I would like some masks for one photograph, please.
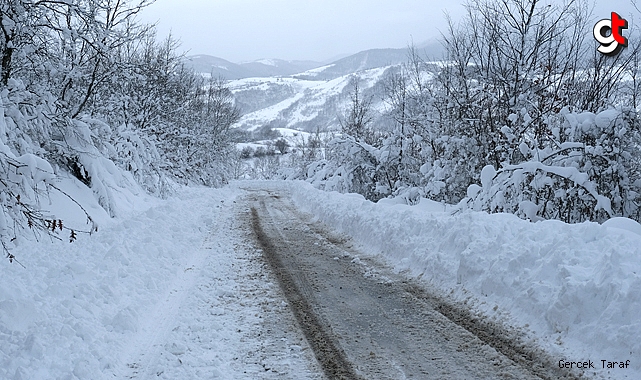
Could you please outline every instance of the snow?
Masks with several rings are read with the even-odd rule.
[[[575,167],[563,167],[546,165],[538,161],[529,161],[514,165],[505,165],[502,170],[522,170],[529,173],[534,173],[538,170],[549,173],[552,173],[568,179],[572,181],[577,185],[582,187],[597,200],[596,207],[597,210],[602,209],[606,211],[608,215],[613,215],[610,199],[597,193],[596,189],[597,184],[589,180],[588,174],[580,171]],[[496,172],[492,165],[487,165],[482,169],[481,178],[483,188],[489,190]]]
[[[252,131],[275,121],[282,121],[287,128],[313,120],[323,112],[327,102],[334,101],[339,103],[337,109],[342,109],[348,103],[348,97],[342,95],[352,79],[352,75],[345,75],[332,80],[322,81],[291,78],[246,78],[230,82],[230,87],[235,93],[252,89],[261,90],[266,90],[269,84],[290,86],[295,89],[295,94],[276,104],[245,114],[237,124],[243,128]],[[381,79],[388,67],[365,70],[358,73],[364,87],[371,87]]]
[[[276,60],[272,59],[261,59],[254,62],[269,66],[274,66],[274,67],[278,66],[278,64]]]
[[[601,129],[604,130],[611,127],[616,119],[622,116],[620,111],[614,109],[610,109],[601,112],[596,115],[594,119],[595,124]]]
[[[537,214],[539,207],[534,203],[530,201],[521,201],[519,204],[519,211],[523,213],[529,220],[535,222],[545,220],[537,215]]]
[[[276,319],[286,309],[275,291],[277,285],[256,266],[260,254],[242,235],[234,210],[237,198],[243,192],[238,189],[181,189],[174,198],[165,201],[138,195],[129,214],[112,219],[105,212],[94,214],[100,207],[89,190],[68,178],[58,185],[83,203],[99,222],[101,230],[92,236],[79,235],[76,242],[24,239],[11,251],[26,269],[3,259],[0,286],[0,379],[14,380],[23,379],[191,379],[206,378],[239,379],[276,378],[280,375],[274,370],[267,372],[265,368],[275,368],[282,375],[299,378],[316,378],[308,367],[309,359],[299,348],[305,345],[291,332],[280,332],[278,336],[266,336],[262,327],[266,318]]]
[[[275,128],[273,129],[277,131],[284,137],[290,138],[293,137],[302,136],[308,139],[310,135],[311,137],[311,133],[303,131],[295,130],[296,129],[282,128]]]
[[[32,154],[28,153],[16,158],[17,161],[24,165],[16,169],[16,173],[23,175],[31,181],[30,186],[34,186],[43,181],[51,181],[55,176],[53,169],[48,162]]]
[[[73,179],[62,177],[56,185],[79,200],[101,227],[93,236],[80,235],[76,242],[20,239],[13,252],[26,270],[5,260],[0,288],[0,379],[92,379],[135,378],[184,379],[207,378],[243,379],[264,378],[315,378],[304,345],[291,331],[271,336],[262,334],[261,325],[276,326],[286,306],[276,292],[277,286],[256,264],[261,253],[243,235],[237,205],[246,185],[241,182],[222,189],[184,188],[168,200],[132,195],[130,211],[111,219],[95,200],[91,191]],[[526,329],[531,343],[542,346],[561,360],[593,360],[598,368],[586,373],[597,378],[641,379],[641,326],[641,225],[631,220],[616,217],[601,225],[595,223],[567,224],[557,221],[528,222],[510,214],[457,211],[456,207],[424,199],[414,207],[395,199],[371,203],[359,195],[320,191],[305,182],[277,181],[272,186],[291,192],[295,205],[338,231],[350,235],[364,254],[376,256],[437,292],[465,303],[487,316]],[[59,209],[48,210],[79,228],[87,221],[53,198]],[[630,359],[632,369],[600,369],[601,360],[622,361]],[[533,214],[534,204],[522,204],[523,212]],[[265,368],[277,368],[281,373],[265,372]]]
[[[297,75],[304,76],[316,76],[326,70],[336,65],[334,64],[328,64],[330,65],[323,66],[316,68],[308,70]]]
[[[281,112],[282,112],[304,97],[304,93],[297,93],[295,96],[284,100],[283,101],[255,112],[249,113],[243,116],[240,120],[238,124],[243,125],[251,125],[246,130],[253,131],[268,123],[273,120],[277,119]]]
[[[526,157],[527,157],[531,154],[531,150],[528,145],[524,142],[521,142],[519,145],[519,149],[522,155]]]
[[[487,165],[482,169],[481,174],[481,183],[484,190],[488,192],[492,184],[493,179],[496,175],[497,172],[496,172],[495,168],[491,165]]]
[[[631,220],[615,219],[603,225],[589,222],[572,225],[553,220],[531,223],[510,214],[490,214],[468,211],[452,215],[448,209],[425,199],[417,206],[385,202],[373,203],[360,198],[333,192],[322,192],[305,183],[289,183],[293,199],[299,208],[314,215],[319,220],[352,237],[364,252],[379,256],[400,271],[421,280],[428,286],[468,304],[488,316],[506,320],[509,324],[527,329],[534,345],[538,344],[558,356],[558,360],[593,360],[598,367],[587,374],[606,378],[641,379],[641,321],[638,317],[641,313],[641,237],[629,229],[639,232],[639,225]],[[601,360],[624,361],[630,359],[632,369],[601,369]]]
[[[236,146],[237,150],[241,150],[247,147],[249,147],[253,149],[262,148],[268,149],[269,145],[265,143],[260,143],[254,142],[256,143],[237,143]]]
[[[475,184],[472,184],[468,186],[466,195],[467,195],[468,198],[474,198],[482,189],[479,185]]]
[[[603,226],[610,228],[614,228],[631,232],[641,236],[641,224],[631,219],[622,217],[614,217],[604,222]]]

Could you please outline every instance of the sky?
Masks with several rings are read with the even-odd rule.
[[[406,47],[413,39],[417,44],[439,36],[438,28],[445,28],[444,11],[459,15],[463,13],[463,7],[456,2],[428,0],[158,0],[142,13],[141,17],[144,22],[158,22],[159,36],[164,37],[170,32],[181,40],[183,49],[189,50],[190,54],[209,54],[235,62],[247,61],[266,58],[325,61],[340,55],[354,53],[371,48]]]
[[[440,37],[440,32],[446,30],[445,11],[455,20],[460,20],[465,12],[461,1],[440,0],[157,0],[140,14],[140,19],[146,23],[157,23],[158,36],[163,39],[170,33],[182,42],[181,48],[190,55],[205,54],[216,56],[236,63],[266,58],[276,58],[290,60],[312,60],[322,62],[330,61],[334,58],[373,48],[402,48],[413,42],[417,44]],[[595,4],[595,14],[609,16],[610,10],[629,15],[633,10],[629,0],[597,0]]]

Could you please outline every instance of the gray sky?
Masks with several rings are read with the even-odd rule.
[[[181,40],[183,48],[193,54],[209,54],[235,62],[266,58],[326,60],[341,54],[350,54],[371,48],[404,47],[413,39],[417,44],[438,36],[438,28],[445,29],[443,12],[446,8],[453,16],[462,14],[464,8],[456,2],[429,0],[159,0],[142,12],[141,19],[146,22],[158,21],[159,37],[165,37],[169,31]]]
[[[453,0],[158,0],[141,13],[142,22],[158,22],[159,37],[164,38],[170,32],[182,41],[182,48],[192,54],[209,54],[235,62],[247,61],[265,58],[295,59],[323,61],[344,54],[350,54],[373,48],[393,48],[406,47],[412,40],[417,44],[439,36],[439,30],[446,30],[445,10],[456,20],[460,19],[464,12],[462,1]],[[617,11],[623,16],[633,11],[629,0],[597,0],[595,12],[601,18],[609,17],[609,11]]]

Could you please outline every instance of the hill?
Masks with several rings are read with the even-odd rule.
[[[291,75],[305,71],[321,65],[320,63],[312,61],[290,61],[275,59],[264,59],[250,62],[238,63],[234,63],[221,58],[208,55],[196,55],[186,57],[185,63],[197,72],[208,75],[212,75],[216,77],[222,77],[228,80],[233,80],[252,77],[286,76]]]

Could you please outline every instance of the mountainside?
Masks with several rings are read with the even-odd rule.
[[[198,63],[217,64],[217,68],[226,72],[228,78],[237,78],[229,84],[244,115],[237,125],[240,129],[253,130],[266,125],[275,128],[288,128],[311,132],[318,130],[336,130],[340,128],[339,115],[343,114],[349,102],[349,95],[352,90],[350,82],[354,76],[359,77],[362,96],[371,97],[374,119],[379,124],[385,121],[381,118],[385,111],[382,88],[384,78],[400,69],[401,65],[408,60],[408,49],[373,49],[364,51],[342,58],[323,66],[318,65],[313,68],[294,72],[299,67],[310,66],[314,62],[291,62],[279,60],[262,60],[238,65],[222,60],[216,60],[212,57],[202,56],[191,61]],[[443,51],[440,43],[432,41],[416,47],[417,52],[423,57],[429,59],[442,56]],[[256,74],[250,77],[249,73]]]
[[[407,49],[373,49],[360,52],[338,60],[328,65],[303,72],[295,76],[296,78],[314,80],[329,80],[361,71],[400,64],[407,60]]]
[[[264,59],[256,61],[241,63],[240,66],[252,72],[255,77],[267,76],[284,76],[296,74],[319,66],[320,62],[308,61],[290,61],[275,59]]]
[[[185,64],[194,69],[197,73],[210,74],[216,77],[220,76],[226,79],[231,80],[253,76],[250,70],[242,66],[217,57],[206,55],[197,55],[193,56],[185,57]]]
[[[197,72],[207,75],[208,74],[217,77],[219,76],[229,80],[234,80],[243,78],[256,77],[284,76],[291,75],[305,71],[321,65],[320,63],[312,61],[289,61],[274,59],[266,59],[241,63],[237,64],[217,57],[205,55],[186,56],[186,64],[191,67]]]
[[[353,76],[357,75],[360,81],[359,85],[362,91],[362,96],[371,96],[375,119],[382,115],[385,106],[382,100],[381,81],[388,75],[398,69],[398,64],[350,73],[331,80],[314,80],[295,78],[249,78],[232,81],[230,86],[244,115],[237,125],[241,129],[252,130],[268,125],[273,128],[288,128],[312,132],[318,130],[336,130],[340,127],[339,115],[343,113],[349,103],[349,95],[352,90],[350,83]]]
[[[324,80],[333,79],[365,70],[389,66],[399,65],[407,61],[409,52],[408,48],[390,49],[372,49],[363,51],[337,60],[327,65],[315,68],[299,74],[294,77],[301,79]],[[434,59],[440,59],[444,52],[442,45],[436,41],[430,41],[416,46],[416,51],[423,57],[429,60]]]

